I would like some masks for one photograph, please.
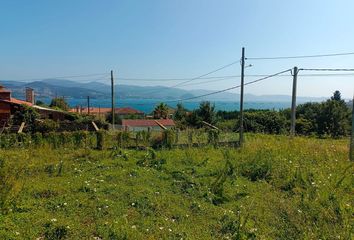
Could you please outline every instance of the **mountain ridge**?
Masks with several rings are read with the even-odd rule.
[[[12,90],[14,97],[24,98],[24,89],[27,87],[33,88],[37,97],[47,97],[51,98],[57,96],[63,96],[71,98],[84,98],[88,96],[99,99],[110,98],[111,94],[111,86],[107,84],[95,81],[87,82],[79,82],[63,79],[47,79],[43,80],[29,82],[15,81],[0,81],[0,85],[4,85],[8,89]],[[133,85],[119,84],[114,86],[117,98],[126,99],[151,99],[172,100],[189,98],[212,93],[212,91],[200,89],[187,90],[178,88],[173,88],[165,86],[139,86]],[[245,100],[248,101],[273,102],[287,102],[291,101],[291,96],[278,94],[279,95],[263,95],[245,94]],[[220,101],[232,101],[239,100],[240,95],[236,93],[223,92],[221,93],[202,98],[197,98],[201,100]],[[297,102],[316,101],[322,101],[326,99],[325,97],[305,97],[297,96]]]

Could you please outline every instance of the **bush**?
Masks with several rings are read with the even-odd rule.
[[[52,120],[48,119],[44,120],[39,120],[35,122],[34,129],[35,132],[47,133],[56,131],[59,127],[59,124],[56,122]]]

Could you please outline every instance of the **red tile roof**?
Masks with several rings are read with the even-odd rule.
[[[160,126],[155,122],[157,121],[161,124],[165,126],[175,126],[175,124],[173,120],[171,119],[123,119],[122,122],[122,126],[137,127],[149,127]]]
[[[132,108],[126,107],[122,108],[115,108],[115,113],[118,114],[124,115],[125,113],[126,115],[133,114],[144,114],[143,112]],[[103,113],[101,114],[109,113],[111,112],[111,108],[101,108],[94,107],[90,108],[90,114],[94,114]],[[82,108],[82,113],[88,113],[87,108]],[[72,108],[71,110],[70,108],[70,112],[77,112],[77,110],[76,108]]]
[[[0,85],[0,92],[3,92],[10,93],[11,91]]]
[[[32,103],[21,100],[14,98],[10,98],[10,100],[2,99],[0,99],[0,101],[1,101],[13,104],[22,105],[32,106],[33,105]]]

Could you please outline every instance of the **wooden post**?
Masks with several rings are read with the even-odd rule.
[[[115,91],[114,87],[114,83],[113,70],[111,70],[111,103],[112,107],[111,105],[112,110],[111,108],[112,118],[112,125],[114,131],[115,128],[115,100],[114,89]]]
[[[18,133],[22,133],[23,130],[25,125],[25,122],[22,122],[18,131]]]
[[[293,72],[293,80],[292,97],[291,114],[291,125],[290,134],[291,136],[295,136],[296,112],[296,100],[297,82],[298,68],[296,67],[294,67]]]
[[[245,49],[243,46],[242,50],[241,67],[241,84],[240,101],[240,122],[239,135],[239,139],[240,147],[242,146],[243,142],[243,135],[244,129],[243,125],[244,117],[243,109],[244,95],[244,77],[245,59]]]
[[[91,97],[87,96],[87,105],[88,111],[87,112],[89,116],[90,114],[90,98]]]
[[[354,98],[353,96],[352,109],[352,120],[351,135],[350,144],[349,159],[352,161],[354,161]]]

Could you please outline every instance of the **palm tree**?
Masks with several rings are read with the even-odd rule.
[[[168,107],[165,103],[162,103],[158,104],[155,108],[153,112],[154,118],[159,119],[166,119],[168,115]]]

